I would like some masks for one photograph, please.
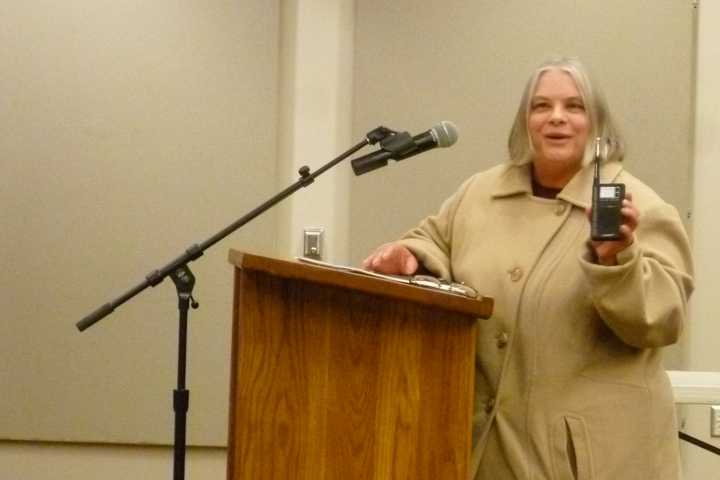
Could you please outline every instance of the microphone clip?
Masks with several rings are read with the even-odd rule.
[[[380,126],[367,133],[366,138],[368,144],[373,145],[386,139],[386,138],[397,134],[397,132],[384,126]]]
[[[351,160],[353,170],[356,175],[361,175],[370,171],[386,166],[389,159],[400,159],[410,155],[416,148],[413,137],[407,132],[395,132],[384,127],[380,127],[372,132],[376,133],[376,139],[382,135],[386,136],[380,140],[380,150],[362,157]]]
[[[398,158],[415,149],[416,145],[412,136],[407,132],[399,132],[386,138],[380,142],[380,145],[383,150],[392,154],[392,158]]]

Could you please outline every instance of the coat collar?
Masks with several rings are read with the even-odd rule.
[[[530,164],[520,165],[509,165],[500,176],[497,184],[492,192],[492,198],[499,198],[522,194],[532,195],[531,171]],[[591,205],[592,185],[594,170],[594,165],[590,164],[583,167],[558,194],[557,198],[582,208],[587,208]],[[623,169],[622,164],[616,160],[601,164],[601,182],[613,182]]]

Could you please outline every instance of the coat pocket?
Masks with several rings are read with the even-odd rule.
[[[553,422],[550,445],[554,476],[557,480],[590,480],[594,478],[592,466],[592,460],[587,426],[581,416],[565,415]]]

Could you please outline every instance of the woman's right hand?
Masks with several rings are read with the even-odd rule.
[[[419,263],[417,259],[407,247],[397,242],[383,244],[379,247],[362,262],[362,267],[367,270],[385,274],[410,275],[414,274],[419,268]]]

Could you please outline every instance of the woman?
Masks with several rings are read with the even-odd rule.
[[[494,316],[478,325],[472,465],[475,479],[564,479],[641,480],[678,479],[680,474],[677,433],[671,385],[661,363],[661,347],[677,342],[686,316],[687,301],[693,287],[689,244],[677,211],[622,167],[623,143],[613,124],[604,99],[590,81],[583,66],[574,59],[558,59],[541,64],[528,81],[509,138],[510,161],[469,178],[435,215],[427,218],[401,240],[381,246],[362,263],[365,268],[385,273],[411,274],[422,267],[439,276],[467,283],[495,300]],[[601,169],[601,182],[625,183],[627,193],[622,209],[621,241],[589,242],[589,221],[593,170],[592,145],[598,136],[610,145]]]

